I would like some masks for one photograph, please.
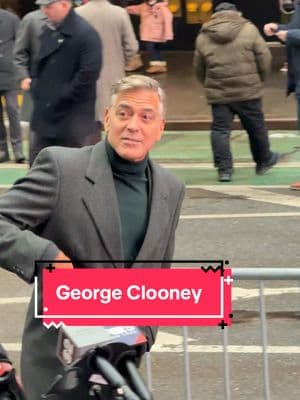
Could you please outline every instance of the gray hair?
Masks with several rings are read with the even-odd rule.
[[[133,75],[127,76],[123,78],[114,84],[112,86],[111,91],[110,106],[114,106],[118,94],[123,92],[136,90],[140,89],[144,89],[151,90],[157,93],[160,100],[160,111],[163,118],[166,112],[165,101],[165,94],[162,88],[160,87],[159,82],[147,76],[141,75]]]

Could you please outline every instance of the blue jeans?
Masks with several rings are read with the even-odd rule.
[[[149,54],[150,58],[150,61],[164,61],[164,59],[161,53],[162,48],[164,43],[160,42],[153,42],[145,41],[145,43],[146,49]]]

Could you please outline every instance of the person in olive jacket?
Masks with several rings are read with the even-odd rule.
[[[204,24],[196,40],[196,46],[194,56],[194,64],[198,78],[205,88],[208,102],[211,106],[213,120],[211,132],[211,140],[215,166],[218,170],[220,181],[230,181],[233,169],[233,162],[230,147],[230,134],[232,122],[235,115],[239,117],[242,125],[248,134],[252,155],[256,165],[256,173],[259,175],[263,174],[278,162],[278,153],[271,153],[267,130],[262,109],[263,83],[270,69],[271,61],[271,54],[264,40],[255,26],[241,15],[234,4],[222,1],[216,8],[211,20]]]

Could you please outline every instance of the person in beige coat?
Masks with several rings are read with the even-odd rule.
[[[75,10],[78,14],[94,27],[101,37],[102,43],[103,60],[101,73],[97,85],[96,113],[95,113],[100,132],[101,132],[104,113],[109,101],[112,84],[125,76],[125,66],[137,53],[139,48],[138,43],[133,30],[130,19],[127,13],[123,8],[113,5],[107,0],[90,0],[87,4],[77,7]]]

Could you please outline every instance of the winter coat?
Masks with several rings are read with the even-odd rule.
[[[125,66],[128,62],[138,51],[138,44],[128,15],[125,10],[118,6],[114,6],[106,0],[90,0],[86,5],[78,7],[75,9],[78,14],[93,26],[100,36],[102,43],[102,48],[103,58],[101,74],[97,84],[96,120],[103,121],[104,112],[109,103],[111,88],[112,84],[116,82],[125,76]]]
[[[288,68],[287,91],[287,95],[295,91],[297,97],[300,97],[300,33],[300,5],[296,4],[295,8],[295,12],[291,20],[288,24],[282,25],[278,25],[278,30],[288,30],[286,44],[287,56]]]
[[[173,27],[172,23],[173,19],[173,16],[166,2],[160,2],[151,6],[146,3],[125,7],[129,14],[136,14],[140,15],[140,38],[142,41],[159,42],[165,42],[173,39]]]
[[[96,82],[99,76],[102,55],[101,42],[97,33],[87,22],[71,10],[56,31],[45,25],[40,38],[40,52],[33,71],[31,88],[34,104],[34,108],[30,127],[41,137],[54,138],[73,136],[87,136],[95,132],[95,116]]]
[[[244,101],[254,99],[261,98],[263,94],[263,82],[270,69],[271,63],[271,54],[264,40],[255,26],[249,21],[241,16],[240,12],[232,11],[221,11],[214,14],[209,22],[204,24],[196,40],[196,46],[194,56],[194,64],[198,78],[205,88],[208,102],[212,104],[224,104],[239,101]]]
[[[39,37],[42,31],[43,26],[45,26],[47,19],[46,15],[40,10],[36,10],[29,13],[22,19],[18,30],[14,48],[14,62],[17,70],[18,80],[22,80],[26,78],[31,77],[34,65],[38,57],[40,47],[39,42],[40,42]]]
[[[0,90],[5,91],[17,89],[17,84],[16,71],[13,64],[13,52],[14,44],[19,23],[19,18],[12,12],[0,9]]]

